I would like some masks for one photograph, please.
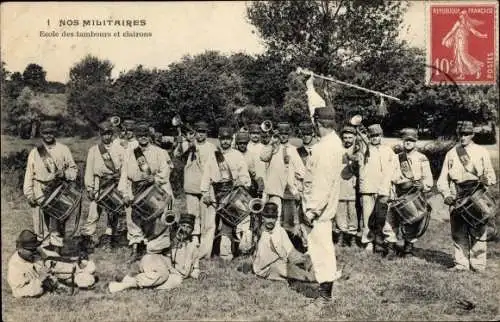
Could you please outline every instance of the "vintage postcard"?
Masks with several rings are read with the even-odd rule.
[[[351,0],[266,1],[50,2],[4,2],[0,6],[1,96],[1,287],[3,321],[312,321],[499,320],[500,261],[499,172],[499,6],[497,1]]]

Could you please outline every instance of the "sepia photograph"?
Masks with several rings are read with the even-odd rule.
[[[1,109],[1,285],[3,321],[311,321],[500,321],[499,110],[499,3],[491,0],[275,0],[269,1],[85,2],[5,2],[0,5]]]

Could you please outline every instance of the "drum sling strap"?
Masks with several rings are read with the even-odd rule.
[[[406,152],[402,152],[398,154],[398,156],[400,164],[401,171],[404,177],[408,178],[406,179],[414,180],[414,175]]]
[[[48,151],[45,145],[41,144],[37,146],[37,150],[45,166],[46,170],[50,173],[57,172],[57,166],[54,160]]]
[[[140,171],[146,173],[147,175],[151,175],[151,169],[140,147],[136,147],[133,151]],[[140,182],[137,183],[132,185],[133,194],[136,195],[140,193],[149,187]]]
[[[456,148],[456,152],[459,158],[459,159],[463,166],[466,171],[472,174],[477,177],[478,173],[476,168],[473,163],[472,165],[471,159],[464,147],[460,145],[459,144]]]
[[[222,178],[222,173],[227,169],[230,184],[226,183],[225,181],[213,183],[214,191],[218,203],[226,195],[232,191],[233,183],[233,176],[230,168],[221,150],[219,149],[214,152],[216,161]]]
[[[113,175],[117,173],[117,169],[116,168],[109,152],[105,147],[103,143],[99,143],[101,144],[98,144],[98,148],[104,163],[104,164],[108,170],[109,169],[113,174]],[[106,181],[99,185],[103,188],[107,186],[107,184],[113,179],[109,179],[107,180],[103,180]]]

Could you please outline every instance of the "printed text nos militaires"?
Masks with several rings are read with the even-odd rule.
[[[142,27],[147,25],[146,19],[59,19],[58,23],[59,27],[72,26],[92,27],[101,26],[107,26],[120,27],[118,26],[127,27]]]

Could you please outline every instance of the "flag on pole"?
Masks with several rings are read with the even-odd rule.
[[[308,105],[311,118],[314,114],[315,109],[319,107],[326,107],[326,105],[325,101],[316,91],[314,87],[314,78],[312,74],[309,79],[306,82],[306,88],[307,88],[306,92],[308,100]]]

